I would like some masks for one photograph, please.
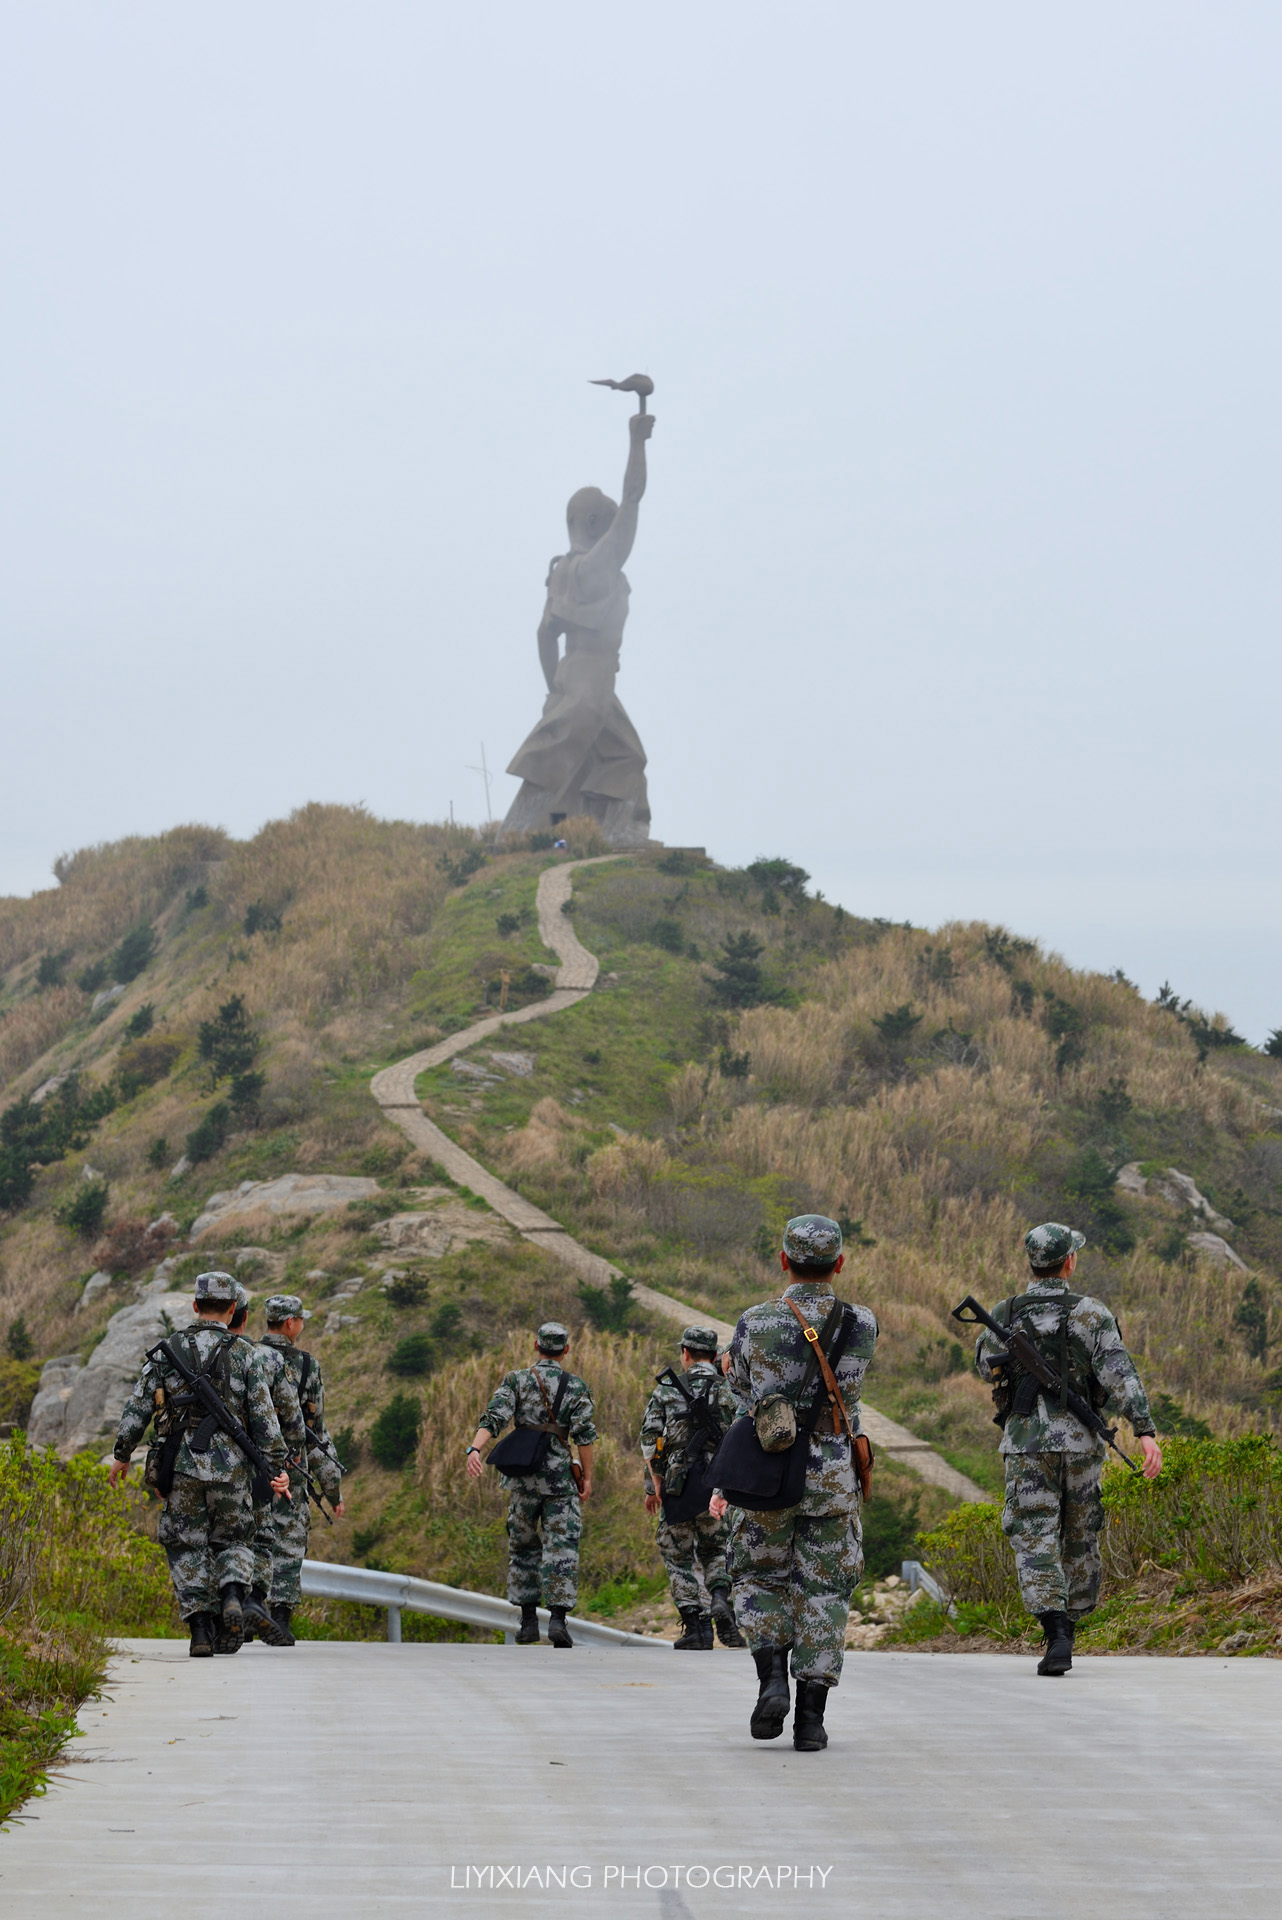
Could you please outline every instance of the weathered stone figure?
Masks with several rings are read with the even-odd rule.
[[[547,580],[547,600],[538,631],[539,658],[549,690],[542,717],[507,768],[524,781],[504,821],[504,833],[550,829],[567,816],[592,814],[612,846],[641,846],[648,840],[650,815],[645,774],[646,756],[636,731],[614,691],[630,589],[622,568],[632,549],[646,477],[645,447],[655,417],[639,411],[628,420],[631,444],[619,506],[594,486],[578,490],[567,505],[570,552],[553,560]]]

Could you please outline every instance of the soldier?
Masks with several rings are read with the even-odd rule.
[[[259,1630],[268,1616],[246,1590],[252,1579],[254,1516],[250,1466],[227,1435],[209,1429],[202,1406],[191,1403],[180,1374],[148,1358],[120,1419],[109,1478],[114,1486],[126,1477],[134,1448],[154,1417],[159,1444],[149,1449],[146,1477],[165,1501],[157,1536],[165,1549],[181,1616],[190,1628],[190,1655],[202,1658],[213,1654],[214,1617],[219,1616],[223,1632],[238,1645],[247,1620]],[[284,1468],[285,1447],[261,1362],[254,1350],[231,1335],[228,1326],[236,1305],[236,1282],[222,1271],[197,1276],[194,1305],[197,1323],[169,1337],[190,1367],[205,1372],[229,1412],[263,1453],[281,1469],[269,1483],[273,1491],[284,1495],[289,1484]]]
[[[780,1262],[791,1279],[780,1299],[751,1307],[740,1317],[730,1348],[729,1383],[741,1407],[753,1414],[773,1395],[777,1419],[785,1401],[795,1414],[799,1446],[808,1447],[798,1504],[769,1511],[742,1510],[732,1525],[730,1553],[736,1616],[753,1654],[760,1685],[749,1727],[754,1739],[778,1738],[789,1710],[788,1654],[797,1685],[792,1744],[803,1752],[827,1747],[824,1719],[827,1693],[840,1682],[850,1599],[863,1565],[858,1461],[859,1393],[878,1335],[877,1321],[869,1309],[836,1301],[832,1283],[844,1264],[841,1227],[826,1217],[807,1213],[787,1222]],[[824,1339],[836,1396],[813,1359],[807,1328]],[[720,1491],[711,1504],[713,1514],[727,1510]]]
[[[997,1383],[994,1398],[1003,1432],[1000,1450],[1005,1457],[1005,1499],[1002,1524],[1014,1551],[1023,1601],[1042,1626],[1046,1646],[1036,1672],[1054,1678],[1070,1671],[1075,1627],[1097,1604],[1102,1574],[1098,1535],[1105,1521],[1099,1487],[1106,1446],[1064,1406],[1050,1403],[1033,1379],[1005,1362],[997,1337],[985,1329],[976,1343],[976,1363],[983,1378]],[[1144,1476],[1154,1478],[1163,1462],[1145,1392],[1112,1313],[1096,1298],[1071,1292],[1066,1283],[1075,1270],[1085,1235],[1057,1222],[1032,1228],[1024,1240],[1033,1276],[1025,1293],[1000,1302],[991,1316],[1005,1327],[1017,1323],[1060,1374],[1067,1388],[1098,1408],[1125,1414],[1141,1444]]]
[[[724,1646],[745,1646],[735,1621],[727,1559],[728,1521],[709,1512],[702,1472],[738,1408],[717,1364],[717,1334],[709,1328],[692,1324],[682,1332],[681,1362],[687,1379],[679,1384],[670,1368],[658,1375],[643,1417],[639,1439],[646,1464],[645,1511],[652,1517],[664,1507],[656,1539],[685,1632],[674,1643],[675,1650],[712,1650],[714,1623]]]
[[[337,1516],[342,1517],[341,1469],[324,1421],[324,1389],[320,1366],[314,1356],[296,1344],[310,1315],[297,1295],[274,1294],[265,1301],[267,1332],[258,1346],[269,1380],[280,1376],[286,1390],[293,1389],[303,1435],[290,1444],[288,1499],[274,1499],[255,1537],[255,1580],[266,1584],[270,1599],[270,1618],[284,1637],[276,1644],[293,1645],[292,1612],[301,1596],[301,1568],[308,1547],[311,1513],[304,1471],[309,1467]]]
[[[542,1593],[551,1613],[547,1640],[556,1648],[574,1645],[565,1621],[576,1601],[582,1502],[591,1496],[593,1449],[596,1438],[593,1403],[587,1385],[561,1365],[570,1338],[564,1325],[548,1321],[537,1328],[535,1363],[506,1374],[482,1415],[465,1461],[470,1477],[479,1478],[485,1464],[479,1449],[513,1420],[517,1431],[533,1429],[548,1435],[546,1452],[534,1471],[501,1475],[509,1497],[507,1528],[510,1549],[507,1598],[522,1611],[516,1644],[536,1644],[540,1640],[537,1610]],[[578,1444],[579,1463],[572,1463],[568,1441]]]
[[[292,1378],[274,1349],[256,1347],[245,1331],[250,1297],[243,1285],[236,1280],[236,1305],[229,1323],[230,1331],[254,1351],[265,1365],[269,1388],[289,1457],[302,1458],[308,1447],[303,1420]],[[247,1625],[243,1637],[244,1644],[257,1638],[269,1646],[292,1646],[293,1635],[273,1621],[269,1612],[272,1565],[272,1499],[254,1505],[254,1567],[250,1597],[262,1611],[263,1619]],[[240,1644],[221,1631],[215,1631],[213,1646],[215,1655],[237,1652]]]

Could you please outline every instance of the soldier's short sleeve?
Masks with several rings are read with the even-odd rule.
[[[996,1336],[989,1329],[983,1328],[975,1341],[975,1365],[982,1379],[989,1382],[994,1381],[996,1365],[1004,1359],[1003,1349]],[[1003,1325],[1007,1324],[1009,1315],[1009,1301],[1002,1301],[993,1310],[993,1317]]]
[[[516,1411],[519,1380],[518,1374],[513,1372],[506,1375],[492,1396],[487,1407],[478,1420],[478,1426],[497,1436],[514,1416]]]
[[[738,1406],[746,1406],[750,1402],[752,1394],[750,1358],[751,1338],[745,1319],[742,1315],[737,1323],[729,1348],[730,1365],[726,1380]]]
[[[574,1442],[579,1445],[590,1445],[595,1443],[598,1436],[594,1421],[594,1406],[590,1392],[583,1380],[573,1377],[573,1387],[568,1390],[569,1410],[563,1413],[562,1420],[567,1427]]]

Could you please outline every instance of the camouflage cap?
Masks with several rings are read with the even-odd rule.
[[[208,1271],[196,1276],[194,1291],[195,1299],[213,1304],[230,1305],[235,1304],[237,1283],[231,1275],[222,1271]]]
[[[239,1280],[235,1280],[235,1303],[238,1311],[248,1307],[250,1296],[247,1290]]]
[[[304,1309],[299,1296],[290,1294],[274,1294],[266,1300],[265,1307],[266,1318],[270,1324],[277,1324],[292,1317],[299,1317],[305,1320],[311,1317],[310,1312]]]
[[[1053,1269],[1062,1264],[1069,1254],[1078,1250],[1086,1244],[1086,1236],[1079,1231],[1058,1223],[1050,1222],[1035,1227],[1026,1235],[1024,1244],[1031,1265],[1035,1268]]]
[[[564,1350],[569,1342],[569,1333],[567,1328],[560,1323],[550,1321],[541,1324],[536,1333],[536,1343],[540,1350],[550,1353],[558,1353]]]
[[[843,1238],[840,1226],[828,1217],[812,1213],[794,1217],[787,1222],[783,1236],[783,1250],[790,1260],[806,1265],[827,1266],[834,1264],[842,1252]]]
[[[720,1342],[715,1331],[708,1326],[690,1325],[683,1330],[681,1341],[682,1347],[694,1353],[716,1352]]]

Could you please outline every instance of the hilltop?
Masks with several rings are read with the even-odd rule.
[[[1126,980],[1079,972],[1009,931],[972,923],[926,932],[848,913],[811,893],[804,870],[780,858],[726,871],[696,852],[646,851],[578,872],[571,911],[603,971],[590,1000],[471,1050],[419,1080],[427,1112],[471,1153],[635,1279],[727,1319],[774,1287],[778,1228],[789,1213],[815,1206],[844,1220],[852,1257],[845,1278],[883,1326],[868,1396],[986,1487],[999,1484],[990,1406],[947,1311],[968,1290],[993,1300],[1020,1284],[1020,1238],[1031,1218],[1069,1217],[1091,1236],[1079,1280],[1119,1311],[1169,1430],[1231,1434],[1274,1426],[1282,1377],[1272,1366],[1282,1254],[1282,1066],[1173,996],[1149,1005]],[[313,1535],[315,1551],[484,1586],[496,1584],[503,1555],[497,1488],[463,1489],[454,1455],[492,1381],[552,1311],[575,1326],[582,1370],[602,1388],[602,1499],[585,1538],[585,1585],[603,1609],[640,1602],[660,1588],[641,1508],[633,1437],[649,1375],[672,1354],[672,1329],[578,1284],[405,1145],[368,1095],[371,1074],[496,1007],[531,1002],[549,990],[533,895],[553,851],[535,843],[494,854],[469,830],[378,821],[357,809],[310,806],[241,844],[201,826],[84,851],[58,863],[56,889],[0,904],[0,1329],[0,1418],[24,1418],[40,1362],[59,1354],[83,1360],[140,1288],[181,1290],[215,1252],[257,1289],[293,1285],[319,1310],[310,1332],[330,1383],[330,1423],[354,1464],[348,1521]],[[186,1244],[211,1195],[293,1174],[354,1182],[327,1212],[225,1212]],[[886,1565],[947,1500],[891,1470],[874,1527]],[[571,856],[605,852],[587,821],[571,832]]]

